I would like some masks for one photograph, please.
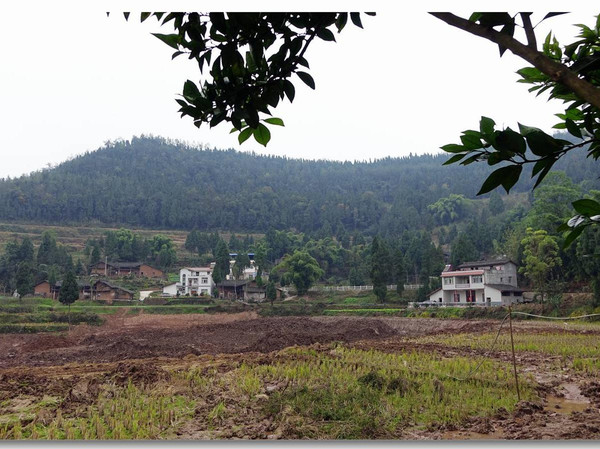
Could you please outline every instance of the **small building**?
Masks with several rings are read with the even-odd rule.
[[[90,274],[102,276],[112,277],[132,275],[136,276],[152,278],[160,278],[164,276],[163,271],[142,262],[111,262],[105,263],[103,260],[90,267]]]
[[[212,276],[213,267],[185,267],[180,269],[180,281],[176,284],[177,290],[181,295],[201,295],[212,296],[215,285]]]
[[[450,264],[446,266],[441,274],[442,282],[442,287],[430,293],[428,303],[438,305],[508,305],[523,301],[523,290],[517,286],[517,265],[509,259],[498,259],[463,263],[455,270]]]
[[[53,288],[48,281],[44,281],[40,282],[34,286],[34,295],[36,296],[40,296],[44,298],[47,298],[52,297],[53,293]]]
[[[266,287],[259,287],[255,281],[245,280],[226,280],[216,285],[219,290],[219,297],[225,299],[241,300],[258,301],[262,301],[266,299]]]
[[[119,286],[114,285],[106,281],[102,280],[98,280],[93,284],[92,291],[92,298],[96,300],[102,300],[107,301],[110,303],[114,300],[133,300],[134,292]]]
[[[165,296],[173,297],[177,295],[178,291],[178,285],[177,283],[173,283],[163,287],[162,291],[162,295]]]
[[[60,291],[62,285],[62,281],[57,281],[53,286],[47,281],[42,281],[34,286],[34,295],[39,296],[46,298],[58,299]],[[78,280],[77,282],[79,291],[79,300],[87,299],[91,299],[91,284]]]
[[[226,299],[245,299],[245,286],[250,282],[247,280],[225,280],[220,283],[217,286],[219,293],[219,298]]]

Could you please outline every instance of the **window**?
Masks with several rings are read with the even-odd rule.
[[[482,283],[482,276],[478,275],[479,276],[472,276],[472,278],[471,278],[473,283]]]
[[[512,283],[512,276],[509,276],[508,278],[508,282],[509,284]]]
[[[444,285],[450,285],[454,283],[454,278],[450,277],[445,277],[444,280]]]
[[[208,284],[208,278],[202,278],[201,281],[202,284]]]

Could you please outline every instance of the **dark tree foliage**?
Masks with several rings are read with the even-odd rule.
[[[213,252],[219,237],[213,238],[215,230],[267,233],[271,251],[266,258],[273,264],[296,245],[282,234],[275,236],[273,232],[293,229],[308,234],[317,233],[326,221],[330,223],[332,231],[349,234],[346,244],[376,233],[396,238],[406,230],[429,229],[436,225],[426,207],[454,193],[470,199],[475,197],[477,187],[489,173],[489,168],[482,164],[442,167],[443,155],[426,155],[401,158],[387,158],[371,162],[308,161],[241,153],[233,151],[201,150],[161,139],[141,137],[128,142],[109,143],[105,148],[75,158],[55,168],[12,179],[0,180],[0,220],[31,221],[60,224],[100,222],[115,226],[195,230],[212,237],[195,248],[203,253]],[[105,236],[104,248],[109,259],[114,256],[122,260],[137,260],[144,249],[142,240],[125,233]],[[585,154],[574,154],[557,163],[574,181],[589,180],[589,188],[600,188],[597,176],[586,162]],[[529,179],[524,179],[512,189],[518,193],[532,188]],[[472,182],[463,182],[466,177]]]
[[[478,12],[465,19],[449,13],[431,13],[450,25],[498,44],[501,56],[507,49],[534,66],[519,70],[520,82],[531,84],[530,92],[550,92],[550,98],[560,99],[567,105],[564,113],[556,114],[560,121],[554,128],[567,130],[576,141],[554,137],[535,127],[518,124],[518,131],[508,128],[500,130],[491,118],[481,117],[478,130],[467,130],[460,136],[461,144],[447,144],[442,149],[454,155],[445,163],[467,165],[477,161],[485,161],[489,166],[500,166],[490,174],[482,185],[479,195],[501,186],[509,193],[524,172],[524,166],[532,164],[531,178],[537,177],[533,188],[537,187],[559,160],[569,153],[585,148],[587,156],[597,160],[600,156],[600,71],[597,66],[600,55],[600,14],[592,27],[579,23],[580,33],[575,41],[562,47],[550,31],[539,51],[530,11],[513,15],[503,12],[486,13]],[[562,225],[560,231],[569,231],[564,241],[564,246],[570,245],[588,225],[600,223],[600,203],[588,198],[571,202],[577,214]],[[527,42],[523,44],[513,36],[518,27],[524,30]],[[561,13],[548,13],[540,20],[545,20]]]
[[[392,266],[389,251],[386,244],[377,236],[375,236],[371,245],[371,265],[370,276],[374,293],[380,302],[385,302],[387,291],[387,283],[391,275],[391,270]]]
[[[222,122],[230,122],[238,133],[238,140],[241,144],[252,135],[258,143],[266,146],[270,139],[270,132],[267,125],[283,125],[282,119],[271,117],[271,108],[276,108],[280,102],[286,98],[291,102],[295,99],[294,75],[311,88],[315,90],[315,81],[309,73],[309,63],[305,57],[306,51],[315,38],[327,41],[335,41],[334,30],[341,32],[350,18],[355,25],[362,28],[360,13],[221,13],[176,12],[172,13],[142,13],[141,21],[154,16],[162,26],[168,23],[173,25],[174,33],[166,34],[154,33],[156,37],[175,50],[173,58],[183,55],[196,61],[201,73],[207,67],[210,76],[199,84],[187,79],[183,87],[182,98],[178,99],[181,115],[191,117],[198,128],[205,122],[212,128]]]
[[[59,294],[59,300],[62,304],[71,306],[70,305],[78,299],[79,295],[79,291],[77,281],[75,275],[72,271],[66,272],[66,274],[62,283]]]

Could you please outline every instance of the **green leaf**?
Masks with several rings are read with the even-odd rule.
[[[322,39],[322,40],[329,41],[335,41],[335,37],[333,33],[333,32],[326,28],[320,28],[317,32],[316,36]]]
[[[477,195],[481,195],[490,191],[501,185],[503,186],[507,193],[518,180],[522,170],[522,165],[509,165],[498,169],[491,173],[483,184]]]
[[[455,153],[464,152],[468,150],[464,147],[464,146],[456,144],[448,144],[441,147],[440,147],[443,151],[451,153]]]
[[[249,127],[247,127],[239,133],[238,137],[238,141],[240,145],[244,142],[252,135],[254,130],[251,128]]]
[[[263,121],[265,122],[273,125],[284,126],[285,126],[283,120],[279,118],[271,117],[273,118],[268,118]]]
[[[589,199],[580,199],[572,203],[573,208],[579,213],[586,216],[591,216],[600,215],[600,204],[596,201]]]
[[[581,131],[578,126],[577,126],[573,120],[567,118],[565,121],[566,127],[570,134],[581,139],[582,137]]]
[[[271,135],[269,130],[265,125],[261,124],[259,124],[257,128],[253,130],[253,134],[256,141],[260,144],[266,147],[267,143],[271,140]]]
[[[152,33],[152,35],[156,37],[169,46],[177,50],[180,48],[178,46],[179,42],[179,35],[177,34],[169,34],[169,35],[157,33]]]
[[[479,149],[483,147],[482,143],[479,137],[476,136],[471,134],[463,134],[460,138],[464,146],[467,150],[472,150]]]
[[[141,12],[140,18],[140,22],[144,22],[147,18],[151,16],[152,13],[148,12]]]
[[[525,154],[526,148],[525,139],[518,133],[514,131],[510,128],[506,128],[506,129],[498,133],[498,135],[496,136],[494,148],[500,151],[507,151],[521,154]]]
[[[311,75],[305,72],[300,71],[296,72],[296,73],[303,82],[308,86],[314,90],[315,88],[315,84],[314,80]]]
[[[448,160],[441,165],[449,165],[456,162],[460,160],[466,156],[466,154],[457,154],[453,156]]]
[[[495,121],[493,119],[483,116],[482,115],[480,122],[480,128],[481,134],[485,135],[490,136],[493,134],[495,125]]]
[[[582,233],[585,228],[585,226],[581,226],[574,229],[567,235],[563,244],[563,249],[564,249],[568,248],[577,237]]]
[[[290,102],[290,103],[293,102],[295,95],[295,88],[293,84],[288,80],[284,80],[284,84],[283,87],[285,94]]]
[[[562,145],[555,139],[542,131],[535,131],[528,133],[525,137],[532,153],[538,156],[546,156],[562,149]]]
[[[479,161],[481,157],[481,155],[482,154],[478,153],[461,162],[461,165],[465,165],[465,166],[477,161]]]
[[[351,20],[355,26],[360,27],[358,28],[363,28],[360,17],[360,14],[357,12],[351,12],[350,14]]]
[[[198,88],[195,84],[195,83],[190,80],[188,80],[184,83],[183,94],[184,98],[189,101],[192,102],[201,96],[200,92]]]
[[[339,13],[335,24],[338,30],[338,33],[342,31],[345,26],[347,22],[348,17],[348,13]]]

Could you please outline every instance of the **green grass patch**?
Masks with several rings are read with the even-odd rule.
[[[13,324],[0,324],[0,334],[4,333],[27,334],[45,332],[60,332],[65,331],[69,329],[69,325],[64,323],[17,323]]]
[[[515,351],[520,352],[534,352],[560,357],[560,367],[565,367],[589,373],[600,373],[600,347],[598,343],[598,336],[594,334],[555,332],[545,332],[543,333],[517,333],[513,334]],[[419,338],[418,343],[439,343],[453,347],[466,347],[481,350],[489,350],[494,342],[496,335],[491,333],[482,335],[466,334],[452,335],[452,338],[437,336]],[[511,352],[510,334],[506,330],[498,337],[493,350]],[[570,327],[576,329],[580,326],[583,330],[591,325],[585,325],[569,324]]]

